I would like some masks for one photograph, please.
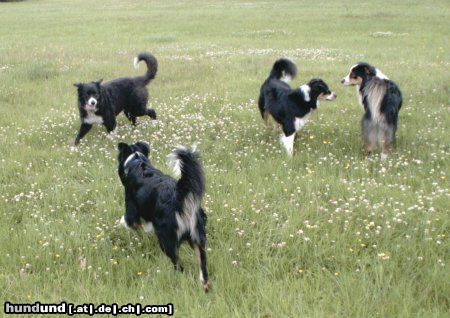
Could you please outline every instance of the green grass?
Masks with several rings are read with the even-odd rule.
[[[271,2],[207,1],[70,1],[42,0],[0,4],[0,181],[0,298],[16,303],[45,302],[174,304],[176,317],[442,317],[449,314],[449,161],[450,157],[449,76],[450,50],[448,40],[450,9],[447,1],[277,1]],[[207,176],[207,194],[203,203],[208,213],[208,265],[214,291],[204,295],[198,281],[198,271],[191,248],[183,247],[180,254],[186,273],[176,273],[152,236],[127,232],[116,225],[124,210],[123,190],[116,172],[116,144],[120,141],[148,140],[152,147],[151,157],[156,166],[167,172],[166,157],[174,145],[199,143]],[[118,135],[114,140],[106,139],[103,127],[95,127],[78,149],[70,148],[79,126],[74,82],[133,76],[145,71],[132,69],[132,60],[139,51],[151,51],[161,64],[156,80],[150,84],[151,104],[158,112],[159,121],[141,119],[135,131],[122,114],[118,120]],[[295,158],[288,160],[278,140],[278,134],[265,130],[254,102],[275,58],[289,55],[298,65],[299,75],[292,85],[298,86],[314,77],[322,77],[338,95],[336,102],[323,104],[297,138]],[[362,114],[353,89],[341,87],[340,80],[352,65],[359,60],[369,61],[398,83],[404,95],[396,146],[386,163],[363,155],[359,124]]]

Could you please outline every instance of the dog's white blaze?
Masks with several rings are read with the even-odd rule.
[[[298,117],[295,118],[294,124],[296,131],[298,131],[302,129],[306,124],[309,120],[314,111],[315,110],[310,110],[310,112],[305,115],[306,116],[300,118]]]
[[[123,166],[125,169],[127,165],[135,156],[136,154],[139,157],[144,157],[145,159],[145,155],[140,152],[137,151],[133,153],[128,156],[123,165]]]
[[[310,93],[311,87],[310,89],[309,85],[305,84],[301,86],[300,85],[300,90],[301,90],[304,96],[305,101],[308,102],[310,101]]]
[[[293,148],[295,136],[295,133],[293,133],[293,134],[289,136],[284,136],[286,135],[282,134],[280,139],[287,152],[288,156],[292,157],[293,155]]]
[[[280,80],[286,83],[290,83],[292,80],[292,76],[288,75],[290,74],[286,74],[280,78]]]
[[[123,226],[125,229],[130,230],[132,229],[127,225],[127,224],[125,220],[125,218],[126,217],[122,216],[119,222],[121,226]]]
[[[124,169],[126,167],[129,162],[130,161],[132,160],[135,154],[136,153],[132,153],[132,154],[128,156],[123,165]]]
[[[188,194],[183,203],[183,213],[176,213],[176,219],[178,227],[177,232],[178,239],[182,237],[186,233],[190,233],[191,238],[195,242],[199,242],[199,235],[196,227],[197,223],[198,214],[200,206],[200,202],[195,198],[193,194]]]
[[[143,225],[143,230],[147,233],[152,233],[154,232],[154,228],[152,222],[145,222]]]
[[[84,119],[83,117],[83,122],[87,124],[103,124],[103,118],[100,116],[95,114],[94,112],[89,111],[88,110],[87,115]]]
[[[381,79],[390,79],[378,69],[376,67],[376,77],[380,78]]]
[[[133,64],[136,69],[140,68],[139,67],[139,62],[138,57],[135,57],[133,61]]]

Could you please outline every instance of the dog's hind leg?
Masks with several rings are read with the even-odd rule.
[[[136,116],[135,116],[131,113],[127,111],[124,112],[124,113],[127,118],[132,124],[134,127],[136,124]]]
[[[164,253],[169,257],[171,261],[174,266],[175,270],[182,272],[184,271],[184,269],[180,263],[179,264],[178,251],[179,247],[177,242],[176,235],[173,237],[169,237],[165,235],[162,235],[157,233],[160,246]]]
[[[264,124],[268,129],[268,125],[269,115],[270,115],[269,112],[265,111],[262,114],[263,119],[264,123]]]
[[[394,128],[389,126],[384,128],[383,134],[380,141],[382,150],[381,155],[381,159],[382,161],[386,160],[391,148],[392,143],[394,139]]]
[[[200,266],[200,281],[205,292],[209,291],[211,287],[209,281],[209,279],[206,264],[206,257],[205,244],[205,240],[201,240],[204,242],[200,243],[196,243],[194,246],[194,249],[197,260]]]
[[[280,124],[276,122],[274,122],[273,129],[272,131],[275,133],[279,131],[280,129]]]
[[[209,291],[211,287],[209,281],[206,262],[206,253],[205,249],[206,243],[206,233],[205,228],[207,217],[205,212],[202,207],[200,208],[197,220],[197,224],[195,230],[196,231],[195,235],[191,235],[191,238],[196,238],[190,240],[191,246],[193,246],[195,252],[196,258],[200,267],[200,274],[199,276],[201,284],[205,292]]]
[[[376,138],[377,130],[374,126],[370,119],[363,118],[363,119],[361,123],[362,133],[362,137],[364,142],[365,152],[366,155],[370,155],[375,148],[376,144]]]

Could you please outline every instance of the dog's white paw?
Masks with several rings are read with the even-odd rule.
[[[128,230],[132,230],[131,229],[127,224],[124,217],[123,215],[119,221],[119,224],[123,227]]]

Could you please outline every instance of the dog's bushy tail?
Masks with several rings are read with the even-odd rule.
[[[295,78],[297,74],[297,68],[295,64],[290,60],[286,58],[280,58],[282,59],[278,59],[274,64],[273,67],[269,76],[270,78],[281,79],[281,78],[286,76],[290,76],[291,80]]]
[[[196,213],[200,212],[201,201],[205,191],[205,182],[204,173],[198,152],[194,149],[190,149],[185,147],[179,147],[169,155],[169,160],[176,175],[180,177],[177,183],[177,192],[179,201],[182,205],[182,210],[186,213]]]
[[[154,79],[156,75],[158,67],[158,63],[156,59],[151,53],[147,53],[143,52],[138,55],[134,60],[134,64],[135,68],[138,68],[138,65],[140,61],[145,61],[145,62],[147,66],[147,71],[145,75],[140,77],[139,78],[143,80],[144,85],[147,85],[150,81]]]

